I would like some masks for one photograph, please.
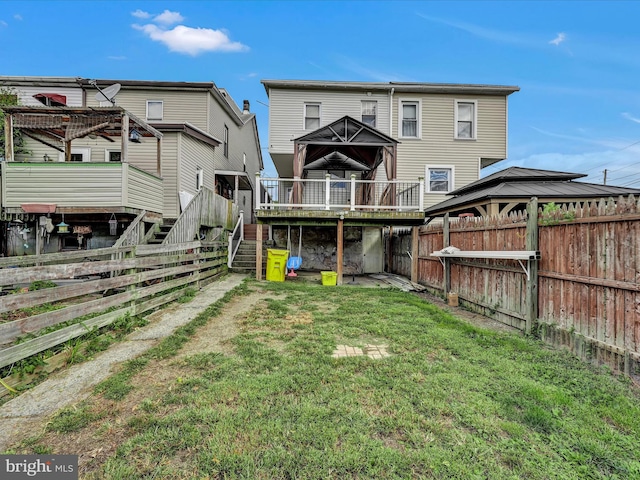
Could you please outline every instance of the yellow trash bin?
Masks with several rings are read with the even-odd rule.
[[[286,265],[288,258],[289,250],[269,249],[267,251],[266,280],[277,282],[284,282],[286,273]]]

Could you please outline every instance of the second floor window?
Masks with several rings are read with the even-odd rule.
[[[304,105],[304,130],[314,130],[320,127],[320,103],[309,103]]]
[[[147,108],[146,119],[149,121],[159,121],[163,120],[163,100],[147,100]]]
[[[416,101],[401,101],[401,108],[400,137],[406,137],[419,138],[419,130],[420,126],[419,121],[420,108],[420,103]]]
[[[476,139],[476,103],[473,101],[456,101],[456,109],[455,113],[456,119],[456,123],[455,138],[460,139]]]
[[[224,125],[223,138],[223,150],[224,156],[228,158],[229,156],[229,129],[227,125]]]
[[[362,122],[372,127],[376,128],[377,105],[377,101],[362,101]]]

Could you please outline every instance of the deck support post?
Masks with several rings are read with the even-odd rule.
[[[259,222],[256,226],[256,280],[262,280],[262,265],[263,261],[262,256],[262,249],[263,227]]]
[[[344,223],[344,219],[339,217],[337,225],[337,244],[336,259],[337,285],[343,285],[343,243]]]

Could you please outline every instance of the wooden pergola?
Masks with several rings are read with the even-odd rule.
[[[128,161],[128,142],[140,142],[140,137],[153,137],[157,139],[157,175],[161,177],[161,147],[162,133],[131,113],[120,107],[43,107],[5,106],[1,108],[5,113],[5,160],[9,162],[15,161],[13,138],[14,129],[19,129],[22,134],[64,154],[65,161],[70,161],[72,140],[95,135],[115,144],[119,138],[122,163]]]

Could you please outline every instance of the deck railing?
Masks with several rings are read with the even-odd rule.
[[[255,180],[261,184],[266,193],[263,198],[256,196],[256,210],[299,208],[313,210],[331,210],[416,211],[424,211],[424,178],[420,177],[417,182],[396,181],[357,180],[353,174],[350,179],[332,178],[327,174],[324,179],[274,178],[264,178],[257,176]]]

